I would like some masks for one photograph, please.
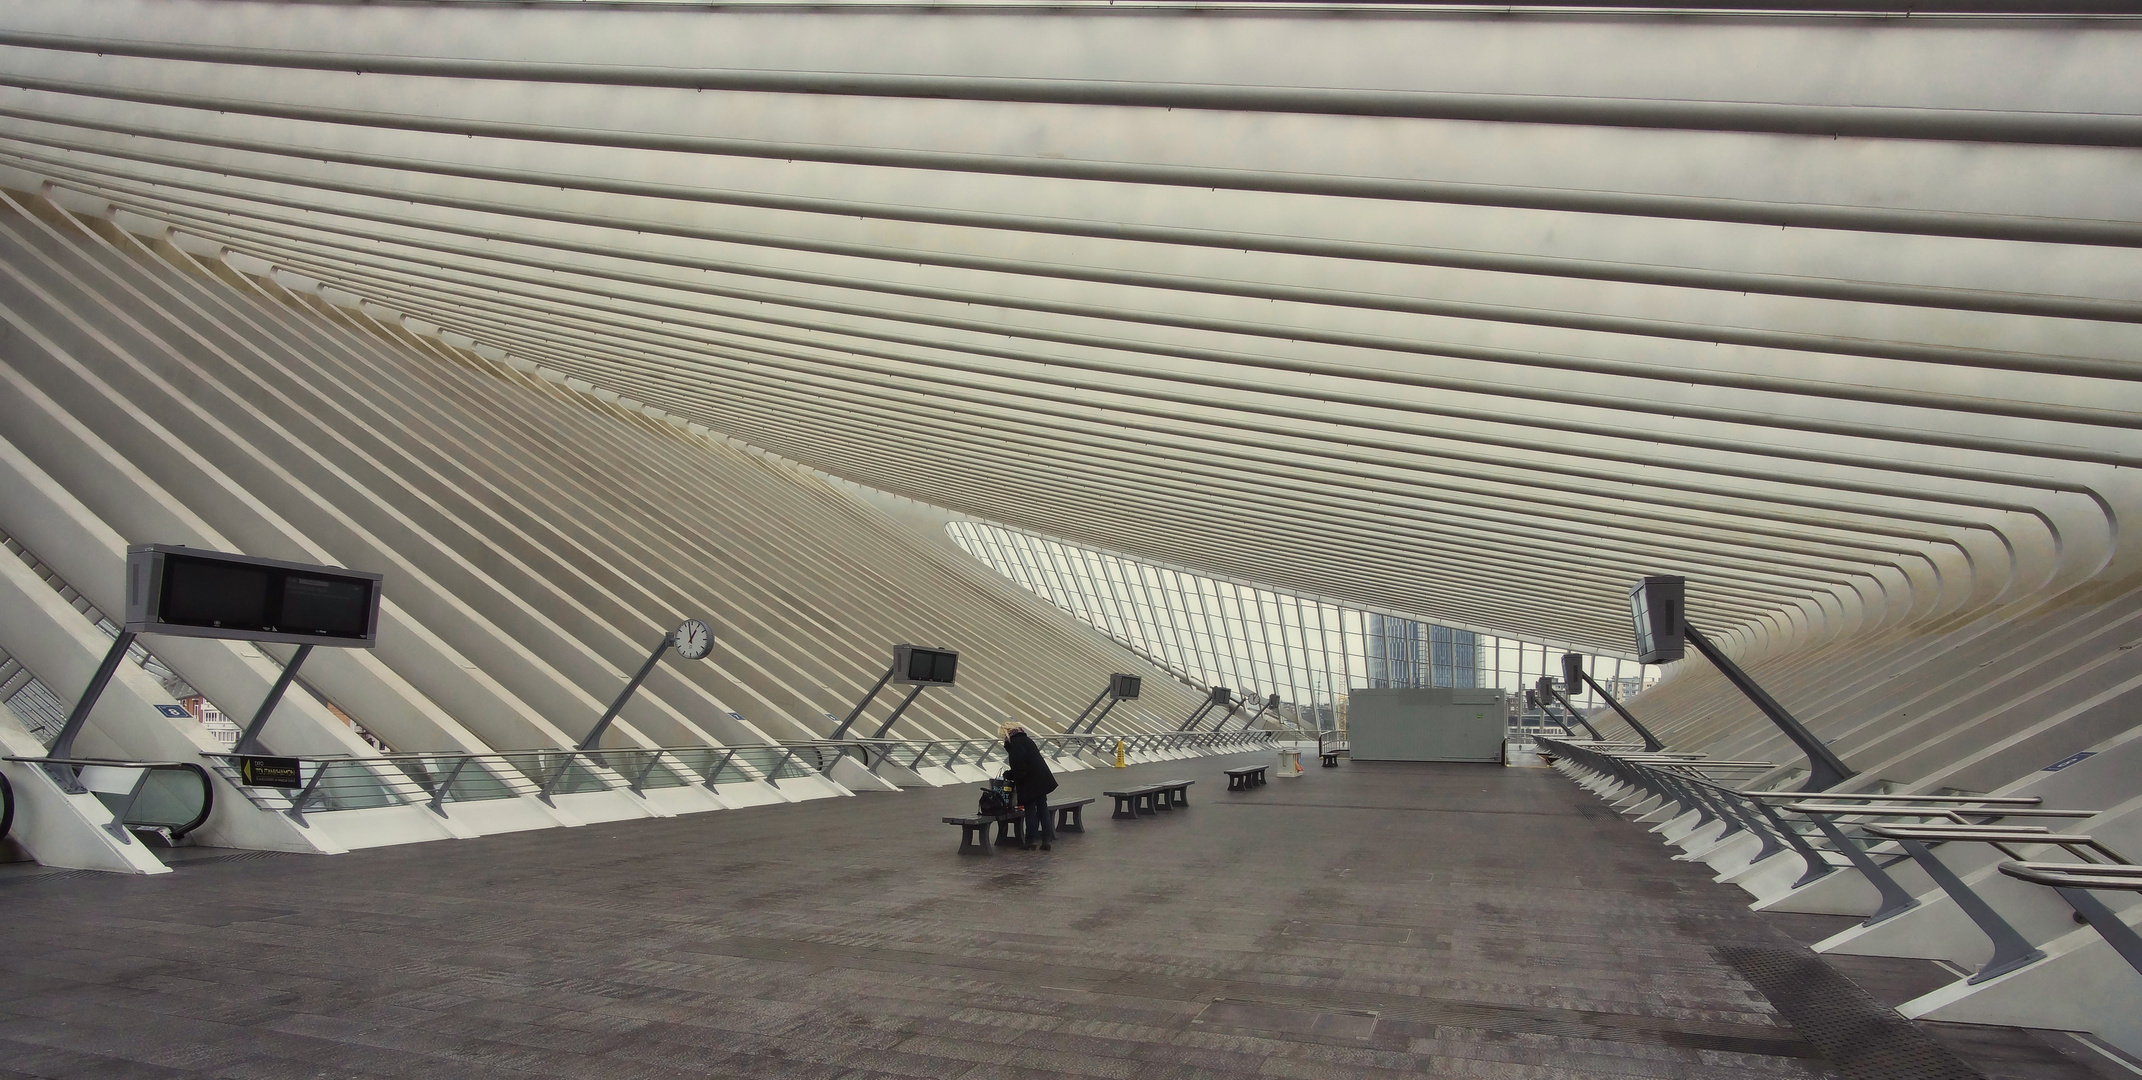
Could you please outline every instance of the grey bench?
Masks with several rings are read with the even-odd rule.
[[[988,844],[988,832],[990,824],[1000,822],[997,818],[986,816],[947,816],[940,819],[946,823],[962,826],[962,837],[959,849],[960,854],[991,854]]]
[[[1056,831],[1083,831],[1082,810],[1097,800],[1090,798],[1083,798],[1059,803],[1052,803],[1048,805],[1055,818],[1054,827]]]
[[[1124,791],[1111,791],[1102,793],[1115,800],[1115,807],[1111,817],[1117,819],[1131,819],[1143,814],[1150,814],[1188,806],[1187,789],[1195,780],[1175,779]]]
[[[1107,791],[1102,793],[1115,801],[1112,819],[1130,819],[1142,814],[1150,814],[1155,812],[1154,799],[1161,789],[1157,787],[1146,787],[1121,791]]]
[[[1267,783],[1267,766],[1254,766],[1228,769],[1223,771],[1229,778],[1229,791],[1240,791]]]

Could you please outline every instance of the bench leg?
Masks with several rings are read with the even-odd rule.
[[[1135,798],[1118,796],[1115,798],[1115,808],[1111,816],[1115,819],[1136,818]]]
[[[1149,793],[1137,797],[1136,810],[1139,814],[1151,815],[1156,813],[1153,796]]]
[[[990,855],[991,851],[988,841],[988,825],[962,825],[962,838],[959,850],[961,854],[973,854]]]
[[[1186,807],[1190,804],[1187,795],[1187,788],[1174,792],[1174,805],[1181,807]]]
[[[1083,805],[1069,807],[1069,823],[1067,827],[1073,831],[1083,832],[1083,823],[1082,819]]]

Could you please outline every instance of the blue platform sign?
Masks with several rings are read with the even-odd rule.
[[[2051,772],[2060,771],[2094,755],[2095,751],[2081,751],[2060,760],[2048,766],[2042,771]]]
[[[190,718],[192,714],[182,706],[171,704],[165,704],[155,706],[163,716],[176,719],[181,718]]]

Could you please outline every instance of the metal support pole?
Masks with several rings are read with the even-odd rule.
[[[889,666],[885,673],[873,686],[829,736],[830,739],[837,740],[843,738],[849,729],[860,716],[866,707],[893,677],[897,672],[897,666]]]
[[[447,816],[444,807],[452,785],[473,758],[465,756],[459,759],[445,778],[438,783],[429,804],[431,810],[443,817]]]
[[[1239,706],[1231,700],[1225,706],[1226,712],[1215,724],[1213,731],[1219,731],[1224,729],[1229,721],[1235,717]],[[1201,729],[1195,727],[1188,730],[1196,731]]]
[[[1791,887],[1797,888],[1825,876],[1836,869],[1814,849],[1798,831],[1794,829],[1765,800],[1752,800],[1779,833],[1803,859],[1805,866],[1803,874]]]
[[[2138,973],[2142,973],[2142,936],[2128,926],[2106,905],[2085,889],[2055,886],[2055,891],[2065,899]]]
[[[71,712],[47,755],[54,758],[69,758],[73,756],[72,745],[109,680],[135,638],[134,633],[122,630],[117,636]]]
[[[1582,724],[1595,740],[1605,741],[1603,735],[1576,708],[1559,687],[1550,682],[1543,684],[1553,699],[1561,704],[1569,715]],[[1566,732],[1567,726],[1563,725]]]
[[[300,666],[312,651],[312,645],[299,645],[233,747],[232,753],[240,755],[254,754],[262,751],[259,739],[272,712],[293,680]]]
[[[658,750],[651,750],[647,760],[634,778],[628,789],[632,794],[644,797],[644,784],[656,766],[660,763],[662,752]]]
[[[1840,851],[1878,892],[1883,900],[1877,911],[1866,918],[1860,926],[1872,926],[1918,906],[1918,900],[1894,881],[1868,854],[1853,841],[1825,813],[1798,811],[1816,825],[1836,850]]]
[[[546,805],[555,806],[553,799],[555,789],[575,762],[582,755],[577,751],[563,751],[559,762],[541,786],[538,796]]]
[[[1626,723],[1642,737],[1647,752],[1656,752],[1666,749],[1666,745],[1644,726],[1586,672],[1580,668],[1579,672],[1585,684],[1601,697],[1617,714]]]
[[[1092,719],[1086,730],[1088,734],[1097,729],[1098,725],[1118,703],[1120,699],[1112,699]]]
[[[912,687],[910,691],[872,736],[872,740],[883,739],[904,712],[920,694],[924,688],[924,684],[918,684]]]
[[[653,669],[663,654],[672,644],[672,635],[666,632],[642,666],[627,684],[587,735],[577,745],[577,749],[584,751],[593,750],[598,746],[601,738],[623,707]]]
[[[122,802],[113,812],[112,820],[103,827],[122,844],[129,844],[133,842],[126,824],[126,818],[130,813],[148,782],[152,770],[145,767],[140,769],[134,783]]]
[[[1805,753],[1810,763],[1809,781],[1801,790],[1812,792],[1826,791],[1856,775],[1833,751],[1765,692],[1757,683],[1711,643],[1695,626],[1684,622],[1685,636],[1714,666]]]
[[[326,776],[331,766],[326,762],[316,762],[314,775],[311,779],[295,798],[291,800],[291,805],[283,812],[301,827],[310,828],[304,817],[304,808],[313,800],[322,781]]]
[[[1899,839],[1895,841],[1977,926],[1993,942],[1994,954],[1978,971],[1965,980],[1968,985],[1976,985],[2044,958],[2045,953],[2030,943],[1922,843],[1914,839]]]
[[[1191,730],[1201,721],[1203,717],[1214,705],[1208,697],[1193,712],[1176,730],[1181,731]]]
[[[735,756],[736,752],[735,748],[728,748],[719,759],[711,762],[703,777],[703,786],[711,791],[716,787],[721,772]]]
[[[1079,726],[1108,695],[1110,688],[1104,688],[1075,719],[1063,729],[1067,732],[1076,732]]]

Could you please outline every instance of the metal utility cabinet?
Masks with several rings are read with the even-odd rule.
[[[1425,688],[1421,689],[1354,689],[1349,692],[1348,737],[1353,760],[1374,760],[1501,763],[1507,718],[1505,692],[1499,689]]]

